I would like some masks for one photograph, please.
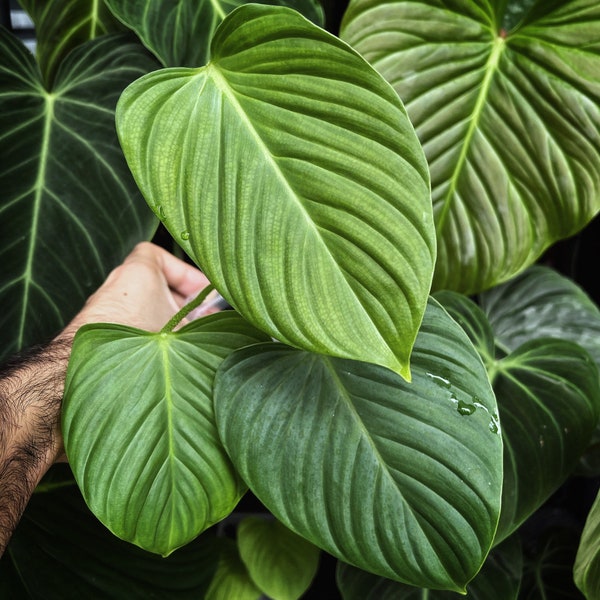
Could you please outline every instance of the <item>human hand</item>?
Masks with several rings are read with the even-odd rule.
[[[123,263],[112,271],[104,283],[89,299],[81,311],[66,328],[62,335],[72,337],[80,326],[89,323],[105,322],[127,325],[150,331],[159,331],[185,303],[187,298],[197,295],[210,281],[196,268],[178,259],[168,252],[151,243],[144,242],[137,245]]]

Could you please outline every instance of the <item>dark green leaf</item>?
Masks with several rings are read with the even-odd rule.
[[[2,269],[0,273],[1,337],[0,360],[20,349],[45,340],[54,335],[77,311],[114,266],[119,263],[137,242],[151,237],[156,222],[144,203],[127,168],[115,133],[114,110],[118,96],[128,83],[153,68],[155,64],[138,45],[121,36],[105,37],[76,49],[62,65],[51,92],[45,91],[33,58],[18,40],[0,28],[0,53],[2,60],[0,83],[0,258]]]
[[[250,516],[241,521],[237,530],[237,539],[240,556],[248,571],[250,578],[263,593],[273,600],[297,600],[304,594],[310,585],[317,571],[319,559],[319,549],[308,541],[294,533],[275,519]]]
[[[438,237],[438,255],[433,288],[475,293],[508,279],[532,263],[551,244],[580,230],[600,210],[600,4],[595,0],[538,0],[533,7],[527,1],[437,0],[352,0],[342,25],[341,36],[360,52],[393,86],[405,104],[427,156],[431,171],[433,204]]]
[[[123,23],[136,32],[144,43],[161,61],[164,66],[173,67],[203,67],[210,58],[210,42],[217,27],[228,14],[237,7],[247,3],[246,0],[179,0],[175,2],[168,0],[105,0],[111,10]],[[262,0],[262,4],[282,5],[295,9],[318,25],[323,25],[324,16],[322,7],[317,0]]]
[[[215,426],[212,399],[212,383],[218,364],[233,350],[266,338],[231,310],[190,323],[176,332],[153,334],[118,325],[87,325],[76,335],[66,383],[62,425],[66,451],[77,481],[90,508],[106,526],[118,536],[151,551],[166,555],[193,539],[201,532],[230,513],[246,489],[222,448]]]
[[[277,339],[308,350],[378,363],[409,377],[409,357],[425,307],[433,267],[435,244],[426,163],[410,123],[394,91],[363,59],[341,42],[289,9],[245,4],[226,17],[212,40],[212,62],[204,69],[167,69],[143,78],[128,88],[119,102],[117,125],[126,156],[146,199],[174,236],[224,296],[247,319]]]
[[[596,499],[588,515],[579,546],[574,567],[574,578],[578,588],[582,591],[586,598],[591,599],[600,597],[600,493]]]
[[[413,380],[410,385],[389,370],[370,364],[326,357],[271,343],[234,352],[222,365],[214,385],[217,423],[221,437],[237,469],[256,495],[284,524],[338,558],[372,572],[415,585],[461,590],[480,568],[494,536],[499,508],[501,481],[502,443],[497,431],[496,404],[482,362],[463,332],[434,301],[429,306],[415,346],[412,364]]]

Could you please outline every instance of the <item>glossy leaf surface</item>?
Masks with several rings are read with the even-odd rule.
[[[600,495],[598,495],[587,517],[585,527],[582,535],[576,559],[574,570],[574,576],[577,586],[584,594],[588,598],[600,597]]]
[[[166,69],[139,80],[123,93],[117,113],[117,125],[127,159],[149,204],[190,256],[200,265],[216,288],[244,317],[279,340],[304,349],[382,364],[408,377],[410,352],[423,314],[432,274],[435,243],[426,163],[413,130],[395,93],[381,77],[347,46],[289,9],[246,4],[229,15],[216,32],[212,45],[212,61],[205,69]]]
[[[317,571],[320,551],[317,547],[291,531],[277,520],[271,518],[267,519],[256,516],[250,516],[241,521],[237,529],[237,539],[240,556],[248,571],[250,578],[263,593],[273,600],[297,600],[304,594],[310,585]]]
[[[62,65],[51,93],[45,91],[34,59],[19,41],[2,29],[0,33],[0,53],[2,57],[2,74],[0,78],[0,235],[0,304],[1,360],[20,349],[46,340],[57,333],[105,278],[110,269],[120,262],[136,243],[151,236],[156,222],[140,195],[124,160],[114,129],[114,110],[117,99],[125,85],[156,66],[140,46],[121,36],[103,38],[76,49]]]
[[[217,27],[232,10],[246,3],[246,0],[179,0],[175,3],[171,0],[154,0],[150,2],[143,0],[105,0],[113,13],[126,25],[135,31],[147,47],[157,56],[165,67],[202,67],[208,62],[210,53],[210,42]],[[318,0],[266,0],[260,4],[284,5],[296,10],[318,25],[323,25],[324,15]]]
[[[234,470],[219,441],[214,421],[211,387],[216,367],[234,349],[266,338],[233,312],[229,311],[191,323],[174,333],[151,333],[116,325],[84,326],[76,336],[68,372],[63,411],[63,431],[66,451],[77,481],[90,508],[113,533],[150,551],[165,555],[193,539],[203,530],[228,515],[246,489]]]
[[[584,291],[572,281],[552,269],[543,266],[535,265],[510,281],[482,294],[479,299],[482,308],[495,332],[495,343],[501,350],[506,352],[517,348],[526,341],[547,337],[571,340],[585,348],[600,367],[600,310]]]
[[[56,74],[62,61],[71,50],[84,43],[107,33],[115,32],[120,26],[111,14],[103,0],[20,0],[20,3],[29,14],[35,26],[36,40],[36,53],[43,79],[47,86],[47,89],[51,89]]]
[[[435,296],[465,328],[480,351],[488,370],[497,399],[504,443],[504,479],[502,509],[497,540],[505,538],[542,504],[564,481],[572,471],[591,438],[600,413],[600,387],[597,367],[588,353],[580,346],[568,340],[547,338],[533,339],[522,344],[504,358],[496,359],[489,353],[495,344],[492,331],[483,312],[466,297],[445,291]]]
[[[415,585],[460,590],[478,570],[489,549],[498,518],[502,469],[502,444],[496,428],[496,404],[483,365],[463,332],[435,302],[429,305],[412,358],[413,380],[410,385],[390,371],[375,365],[316,355],[272,343],[237,351],[224,361],[215,382],[216,414],[220,436],[235,465],[256,496],[288,527],[340,559],[372,572]]]
[[[86,506],[75,485],[48,493],[34,494],[0,564],[0,592],[3,598],[11,599],[80,600],[84,598],[109,598],[135,600],[195,600],[203,597],[217,569],[218,547],[213,535],[206,533],[166,559],[144,551],[115,537],[96,519]],[[11,580],[7,575],[12,569],[17,575]]]
[[[504,2],[417,0],[390,2],[386,0],[352,0],[342,25],[341,37],[358,50],[393,86],[403,100],[425,150],[430,167],[439,252],[433,288],[475,293],[510,278],[534,261],[549,244],[573,234],[587,224],[600,208],[600,69],[600,6],[596,0],[573,0],[533,3],[510,0]]]
[[[472,600],[517,600],[519,592],[523,565],[521,549],[518,541],[511,538],[493,550],[487,558],[481,570],[467,587],[467,599]],[[343,600],[458,600],[465,597],[454,592],[421,589],[377,576],[340,562],[337,569],[336,578]]]

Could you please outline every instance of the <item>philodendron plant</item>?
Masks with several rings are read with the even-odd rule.
[[[350,0],[338,37],[322,28],[323,11],[310,0],[274,5],[166,0],[93,3],[25,2],[37,26],[39,66],[7,32],[2,32],[3,74],[0,80],[1,179],[9,193],[0,206],[6,264],[0,295],[15,308],[2,314],[6,354],[47,336],[63,324],[136,239],[151,237],[157,218],[233,309],[179,326],[206,291],[156,333],[110,324],[86,325],[75,338],[66,384],[62,426],[72,472],[88,508],[120,541],[92,522],[87,530],[99,549],[111,548],[139,583],[102,571],[102,592],[112,597],[145,597],[152,585],[165,597],[298,599],[310,585],[321,549],[340,560],[336,580],[343,598],[449,598],[466,591],[473,598],[517,599],[527,587],[527,562],[518,539],[520,528],[571,475],[591,442],[600,416],[600,312],[581,289],[548,267],[531,266],[548,246],[582,229],[600,209],[600,8],[594,0],[426,0],[414,1]],[[14,588],[28,544],[47,548],[37,522],[45,495],[54,519],[65,517],[53,491],[37,495],[0,568],[7,593]],[[589,599],[599,585],[598,509],[594,508],[576,562],[577,585]],[[266,518],[235,519],[235,507],[249,489],[269,511]],[[98,585],[91,559],[83,567],[82,594]],[[62,546],[85,547],[83,536],[53,535]],[[76,493],[68,488],[71,511],[86,513]],[[169,577],[169,564],[187,575],[176,584]],[[236,541],[222,535],[232,522]],[[44,490],[65,486],[51,479]]]

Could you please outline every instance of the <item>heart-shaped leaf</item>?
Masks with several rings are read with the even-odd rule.
[[[199,533],[231,512],[246,488],[237,475],[219,441],[214,421],[211,387],[215,372],[222,359],[235,349],[266,338],[234,313],[229,311],[192,322],[176,332],[154,334],[118,325],[85,325],[76,336],[67,376],[62,420],[66,451],[76,479],[91,510],[116,535],[150,551],[166,555],[196,537]]]
[[[73,51],[58,72],[52,92],[45,90],[33,57],[18,40],[0,28],[0,53],[3,59],[0,86],[0,256],[2,267],[0,274],[0,329],[1,333],[0,360],[22,348],[41,342],[54,335],[77,311],[115,265],[120,263],[136,242],[150,238],[157,222],[145,205],[126,165],[115,133],[114,112],[116,101],[124,86],[156,66],[140,46],[121,36],[112,36],[93,41]]]
[[[228,13],[247,2],[247,0],[179,0],[175,3],[171,0],[153,0],[149,3],[145,0],[105,0],[113,13],[126,25],[135,31],[146,46],[157,56],[165,67],[203,67],[209,59],[211,39],[217,27]],[[324,17],[323,9],[317,0],[263,0],[260,4],[284,5],[299,11],[307,18],[319,25],[323,25]]]
[[[442,292],[435,296],[465,328],[478,348],[487,366],[497,400],[504,441],[504,479],[501,516],[496,541],[502,540],[513,531],[545,501],[570,475],[592,436],[600,414],[600,385],[597,367],[588,353],[579,345],[567,340],[547,338],[533,339],[522,344],[509,354],[496,358],[489,351],[495,346],[492,330],[483,311],[465,297],[451,292]]]
[[[494,331],[496,345],[507,352],[517,348],[526,341],[547,337],[571,340],[585,348],[600,367],[600,310],[584,291],[572,281],[547,267],[535,265],[508,282],[482,294],[479,299],[481,305]]]
[[[237,530],[237,539],[240,556],[248,571],[250,578],[263,593],[273,600],[297,600],[304,594],[310,585],[317,571],[320,552],[318,548],[293,532],[275,519],[253,516],[242,519]]]
[[[412,364],[413,380],[410,385],[389,370],[370,364],[331,358],[271,343],[234,352],[222,365],[215,381],[215,407],[219,434],[233,462],[254,493],[286,526],[342,560],[374,573],[421,587],[461,590],[479,569],[490,547],[495,532],[500,503],[502,472],[502,445],[495,418],[496,403],[482,362],[460,327],[433,301],[429,306],[415,346]]]
[[[226,17],[212,41],[212,61],[205,69],[166,69],[139,80],[124,92],[117,111],[118,130],[129,164],[150,206],[223,295],[247,319],[277,339],[304,349],[382,364],[408,377],[410,352],[423,314],[432,275],[435,245],[426,163],[415,134],[394,91],[364,60],[344,44],[288,8],[244,4]]]
[[[119,29],[119,23],[111,14],[105,4],[104,0],[20,0],[20,3],[29,14],[35,26],[36,40],[36,53],[43,79],[48,89],[51,89],[57,71],[62,61],[72,49],[88,41],[107,33],[114,32]]]
[[[90,512],[75,485],[50,492],[33,496],[0,564],[0,596],[7,599],[79,600],[83,598],[96,599],[105,598],[135,600],[190,600],[204,597],[217,569],[219,542],[209,531],[168,558],[163,558],[140,549],[115,537]],[[11,580],[10,572],[16,574]]]
[[[577,587],[582,591],[586,598],[590,599],[600,597],[600,493],[596,499],[588,515],[579,546],[574,567],[574,577]]]
[[[492,550],[480,571],[467,588],[467,599],[472,600],[517,600],[519,591],[523,567],[522,553],[520,545],[517,539],[510,538]],[[336,578],[343,600],[457,600],[463,596],[453,592],[420,589],[374,575],[340,562],[337,568]]]
[[[352,0],[342,25],[341,36],[359,51],[393,86],[403,100],[425,150],[431,170],[433,203],[438,237],[438,254],[433,287],[473,293],[502,282],[532,263],[549,245],[580,230],[600,209],[600,89],[597,76],[600,66],[597,40],[600,36],[600,4],[595,0],[536,1],[506,0],[502,2],[418,0],[391,2],[386,0]]]

